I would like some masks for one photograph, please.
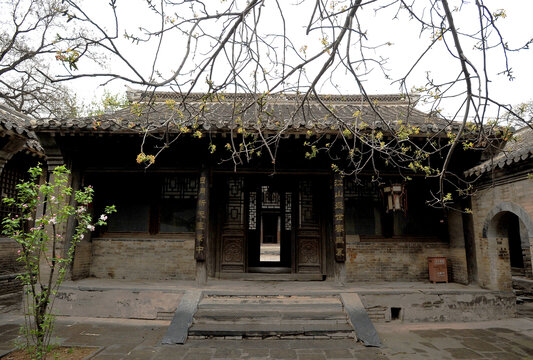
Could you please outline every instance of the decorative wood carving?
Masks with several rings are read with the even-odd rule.
[[[299,244],[299,261],[300,265],[320,265],[320,250],[319,243],[318,239],[300,239]]]
[[[298,272],[316,273],[320,273],[322,260],[321,256],[321,232],[320,223],[316,207],[316,200],[313,191],[313,182],[309,180],[303,180],[299,182],[298,207],[298,215],[299,223],[296,239],[297,251],[297,265],[296,267]]]
[[[199,188],[198,184],[202,177],[205,179],[204,184],[207,178],[207,173],[202,172],[200,179],[196,176],[175,176],[165,176],[164,179],[162,189],[162,198],[189,199],[196,198],[198,194]]]
[[[244,225],[244,202],[243,179],[240,177],[234,177],[227,180],[228,190],[228,195],[226,200],[227,204],[226,206],[225,227],[233,227],[241,229]]]
[[[284,218],[285,226],[285,230],[291,231],[292,229],[292,192],[286,192],[285,195],[285,209]]]
[[[224,237],[222,256],[224,264],[241,264],[243,261],[243,237]]]
[[[308,180],[303,180],[299,182],[299,222],[300,228],[318,227],[318,221],[316,212],[314,208],[313,196],[312,187],[312,182]]]
[[[226,204],[225,208],[224,221],[221,239],[221,271],[240,272],[244,272],[245,268],[245,238],[245,234],[244,189],[244,181],[242,177],[235,177],[227,178],[227,183],[225,200]]]
[[[250,192],[249,194],[248,215],[248,229],[251,230],[256,230],[257,226],[257,199],[256,201],[257,196],[256,192]]]

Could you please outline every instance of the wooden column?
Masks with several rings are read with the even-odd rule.
[[[206,261],[207,239],[208,200],[208,173],[206,169],[204,169],[200,172],[196,216],[195,253],[195,260],[197,261],[196,272],[197,283],[204,284],[207,282],[207,268]]]
[[[46,158],[47,165],[49,172],[52,172],[57,166],[66,165],[66,161],[56,140],[55,134],[40,134],[39,140],[44,150]]]
[[[84,274],[78,271],[74,271],[75,268],[78,269],[78,265],[80,261],[78,249],[80,245],[90,248],[91,244],[90,238],[91,240],[92,233],[90,232],[85,235],[83,240],[78,244],[74,252],[74,257],[73,261],[70,265],[69,271],[70,279],[74,280],[89,277],[90,273],[90,265]],[[69,249],[72,245],[72,239],[75,233],[75,228],[77,224],[73,216],[70,216],[67,222],[65,232],[65,243],[63,257],[66,256]],[[82,188],[82,176],[80,170],[78,169],[72,171],[70,178],[70,183],[74,193]],[[71,196],[69,205],[76,206],[75,196]],[[98,215],[93,214],[93,217]]]
[[[345,214],[344,207],[344,183],[342,175],[338,173],[334,173],[334,184],[333,188],[334,194],[333,229],[334,236],[335,266],[334,270],[335,276],[335,282],[340,285],[344,285],[346,278],[346,270],[345,266],[346,254],[345,220],[344,218]]]
[[[52,184],[55,180],[53,172],[57,166],[67,165],[63,154],[58,144],[57,139],[54,133],[44,133],[39,135],[39,141],[44,150],[47,168],[47,179]],[[72,239],[75,229],[75,222],[73,216],[70,216],[66,223],[57,231],[63,235],[63,242],[57,244],[56,251],[64,258],[72,244]],[[66,270],[65,279],[69,280],[72,279],[72,263]],[[65,200],[70,205],[75,205],[75,200],[73,194],[70,198]],[[73,178],[71,173],[68,179],[66,186],[72,186],[72,182]],[[40,212],[42,211],[49,212],[49,208],[44,209],[38,209],[38,212],[37,216],[41,216]],[[77,181],[81,180],[78,176]],[[79,182],[77,185],[79,190]]]
[[[346,258],[346,242],[345,233],[344,210],[344,190],[343,179],[341,175],[335,172],[334,179],[334,218],[333,222],[334,226],[335,254],[335,258],[336,262],[345,262]]]

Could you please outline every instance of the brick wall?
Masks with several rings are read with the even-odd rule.
[[[72,280],[82,279],[90,276],[90,272],[92,259],[92,243],[86,240],[82,240],[76,247],[74,258],[72,266]]]
[[[0,296],[11,294],[21,293],[22,295],[22,288],[20,280],[17,279],[17,274],[3,274],[5,275],[0,275]]]
[[[488,236],[484,231],[492,218],[500,212],[505,211],[511,212],[518,216],[523,223],[531,223],[533,215],[533,180],[523,179],[517,181],[500,184],[480,190],[472,197],[472,206],[476,246],[476,251],[478,271],[478,279],[481,286],[493,289],[508,290],[512,287],[509,259],[509,248],[508,239],[504,236]],[[533,240],[533,235],[530,230],[526,237],[529,236],[529,256],[527,247],[522,250],[526,252],[525,265],[531,267],[531,256]],[[527,269],[530,275],[531,269]]]
[[[347,252],[346,269],[348,281],[429,281],[427,257],[444,256],[448,258],[448,271],[449,281],[464,283],[467,282],[465,253],[464,249],[455,248],[451,250],[447,243],[438,242],[392,241],[368,241],[360,242],[358,236],[347,236]]]
[[[194,257],[194,234],[185,234],[173,239],[165,238],[113,238],[105,237],[92,239],[92,263],[90,267],[90,275],[99,278],[108,278],[137,280],[194,279],[196,272],[196,263]]]
[[[6,238],[0,238],[0,274],[6,274],[17,273],[21,268],[21,264],[16,261],[18,256],[17,252],[20,248],[18,244],[14,240]]]

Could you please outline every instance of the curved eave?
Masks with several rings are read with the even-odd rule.
[[[466,177],[477,176],[483,175],[483,174],[494,170],[501,169],[526,160],[533,157],[533,147],[531,148],[522,150],[511,154],[507,154],[499,155],[496,157],[466,171],[464,173]]]
[[[80,134],[127,134],[142,133],[146,131],[153,133],[162,133],[166,131],[175,132],[179,131],[178,126],[154,126],[144,127],[140,125],[129,126],[118,120],[99,121],[98,123],[66,123],[52,120],[46,123],[39,123],[34,125],[32,129],[38,132]],[[311,130],[315,133],[320,134],[334,134],[339,131],[339,127],[330,124],[312,123],[294,123],[272,122],[263,125],[259,128],[255,126],[245,127],[247,131],[260,131],[271,133],[282,131],[287,134],[304,134]],[[190,129],[213,133],[227,133],[239,129],[241,125],[233,123],[214,123],[198,121],[198,127],[194,128],[192,122],[182,124]],[[417,125],[420,133],[415,137],[432,136],[441,132],[445,137],[447,131],[459,131],[459,125],[455,124],[444,126],[430,123],[428,124]],[[386,135],[390,128],[397,127],[397,124],[387,124],[376,122],[366,127],[360,132],[367,132],[370,130],[383,131]]]

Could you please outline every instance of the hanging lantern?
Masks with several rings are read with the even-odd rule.
[[[402,184],[391,184],[393,185],[383,187],[383,193],[386,204],[387,212],[392,211],[406,211],[405,201],[406,197],[405,186]]]

